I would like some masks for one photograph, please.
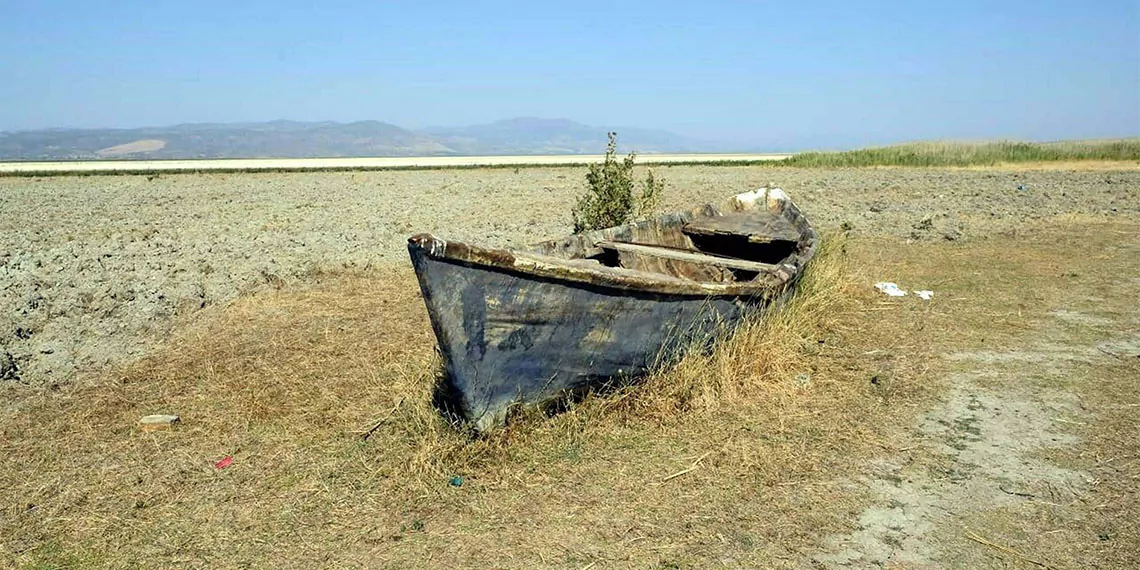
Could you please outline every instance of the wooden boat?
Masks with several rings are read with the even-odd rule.
[[[481,431],[500,425],[513,405],[538,405],[643,375],[655,365],[671,365],[693,342],[708,342],[714,335],[790,292],[816,251],[817,235],[798,208],[778,189],[763,189],[734,196],[724,207],[713,206],[547,241],[519,250],[491,249],[420,234],[409,238],[408,248],[445,364],[447,405]]]

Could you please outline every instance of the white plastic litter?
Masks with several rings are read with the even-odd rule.
[[[890,282],[879,282],[874,285],[876,289],[889,296],[896,297],[906,296],[907,292],[900,289],[896,283]]]
[[[929,290],[923,290],[921,291],[914,291],[915,295],[919,297],[924,300],[928,301],[932,299],[934,292]]]

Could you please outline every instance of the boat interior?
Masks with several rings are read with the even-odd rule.
[[[785,216],[764,210],[731,211],[723,213],[712,205],[697,211],[665,215],[657,218],[539,243],[529,250],[535,253],[565,259],[578,265],[589,264],[667,275],[687,280],[720,283],[753,281],[761,273],[773,271],[799,251],[806,238],[804,231]]]

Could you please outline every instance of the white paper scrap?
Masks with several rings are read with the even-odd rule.
[[[896,297],[906,296],[907,292],[900,289],[896,283],[890,282],[879,282],[874,285],[876,289],[889,296]]]

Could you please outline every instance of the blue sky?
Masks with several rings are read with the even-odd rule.
[[[896,2],[577,2],[306,2],[22,1],[0,0],[0,131],[58,127],[132,127],[194,122],[376,119],[407,127],[466,125],[522,116],[567,118],[594,125],[661,128],[756,149],[835,148],[921,139],[1066,139],[1140,135],[1140,1]]]

